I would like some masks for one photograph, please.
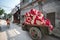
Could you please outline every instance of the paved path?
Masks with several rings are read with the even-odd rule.
[[[0,32],[0,40],[32,40],[28,34],[27,32],[22,30],[21,27],[16,26],[18,25],[12,24],[11,23],[10,28],[7,28],[7,26],[3,26],[2,28],[2,32]]]
[[[7,28],[7,26],[3,26],[2,29],[2,31],[0,33],[0,40],[32,40],[28,33],[28,32],[22,30],[21,26],[18,26],[12,23],[11,22],[10,28]],[[43,40],[60,40],[60,39],[58,39],[53,37],[47,36],[42,39]]]

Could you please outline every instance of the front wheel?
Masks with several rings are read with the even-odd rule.
[[[30,34],[33,40],[41,40],[42,36],[40,29],[39,29],[36,27],[31,27],[29,31]]]

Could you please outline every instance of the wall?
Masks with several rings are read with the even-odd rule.
[[[60,26],[58,25],[60,21],[60,1],[53,1],[55,2],[51,2],[44,5],[43,8],[44,15],[46,16],[47,13],[53,12],[57,13],[55,15],[55,23],[56,25],[54,26]],[[59,16],[59,20],[58,18]]]
[[[39,6],[36,5],[38,5],[37,2],[34,6],[30,6],[26,8],[21,11],[21,15],[23,15],[27,12],[28,12],[33,8],[37,9],[38,10],[39,10]]]
[[[38,3],[35,3],[35,4],[28,7],[22,10],[21,11],[21,15],[23,15],[27,12],[28,12],[33,8],[37,9],[38,11],[39,9]],[[24,18],[22,19],[22,18],[21,16],[21,20],[23,20],[24,20]],[[25,5],[27,5],[26,3]]]
[[[60,1],[52,0],[46,0],[46,1],[42,8],[44,15],[46,16],[47,13],[54,12],[56,13],[55,18],[55,22],[57,23],[55,23],[57,27],[58,23],[59,25],[60,19],[57,19],[57,17],[60,17]],[[33,6],[29,6],[29,7],[24,9],[21,11],[21,15],[23,15],[32,8],[38,9],[39,11],[39,7],[36,2],[35,6],[31,7]],[[35,7],[36,6],[38,7]]]

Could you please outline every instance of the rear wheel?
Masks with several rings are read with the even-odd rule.
[[[33,40],[41,40],[42,36],[41,31],[36,27],[31,27],[29,31],[30,34]]]

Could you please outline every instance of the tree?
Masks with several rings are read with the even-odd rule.
[[[8,18],[7,17],[7,13],[4,13],[4,19]]]
[[[4,14],[5,11],[3,11],[5,10],[0,8],[0,15]]]
[[[12,15],[10,14],[8,14],[8,18],[11,18]]]

